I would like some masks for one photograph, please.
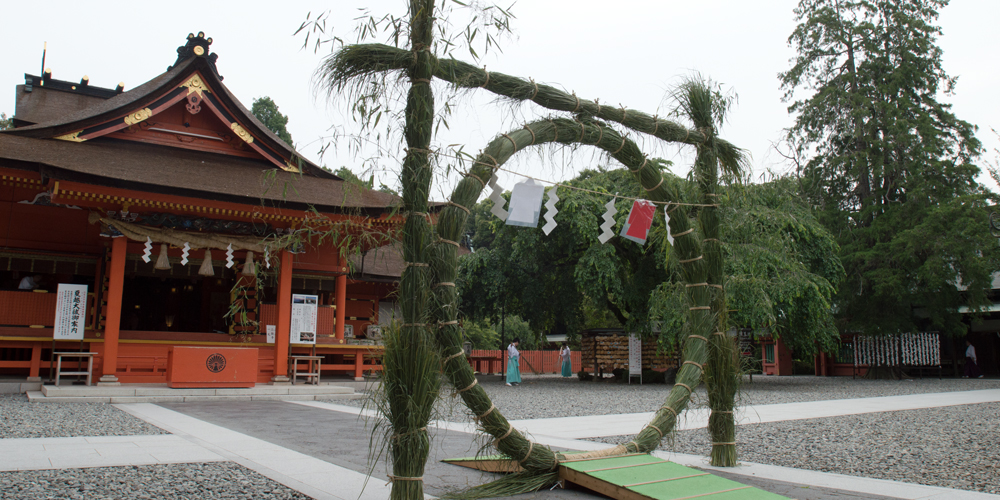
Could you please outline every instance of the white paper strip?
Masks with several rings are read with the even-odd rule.
[[[515,226],[526,227],[537,227],[542,203],[544,195],[544,186],[537,184],[530,178],[515,185],[512,191],[509,207],[510,212],[506,220],[506,224]]]
[[[600,227],[602,231],[598,238],[602,244],[606,243],[614,234],[613,228],[615,224],[614,216],[617,212],[615,205],[616,198],[612,198],[605,206],[607,210],[603,216],[604,222]]]
[[[502,220],[506,220],[508,216],[508,212],[503,207],[506,202],[502,196],[503,189],[497,185],[498,178],[496,173],[494,172],[493,176],[489,179],[488,185],[493,189],[489,197],[494,203],[493,207],[491,209],[491,213]]]
[[[234,259],[232,244],[227,245],[226,260],[227,263],[225,267],[230,268],[235,264]]]
[[[545,225],[541,228],[546,236],[555,228],[557,224],[555,218],[558,211],[556,204],[559,200],[557,193],[558,186],[552,186],[548,191],[549,198],[545,205],[546,209],[545,217],[547,221]]]
[[[669,226],[670,220],[669,211],[668,213],[669,204],[664,207],[664,214],[666,226],[666,233],[669,244],[672,246],[674,242],[674,238],[671,233],[670,224]]]
[[[265,252],[264,261],[267,269],[270,269],[270,262],[269,247],[265,247]]]
[[[142,259],[145,263],[149,263],[151,261],[152,243],[150,237],[147,237],[147,240],[144,246],[144,251],[142,255]]]
[[[188,242],[185,242],[182,248],[181,258],[180,263],[185,266],[188,262],[188,257],[190,250],[190,246]]]

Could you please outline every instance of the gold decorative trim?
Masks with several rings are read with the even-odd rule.
[[[79,138],[79,134],[83,131],[81,130],[73,133],[55,137],[56,139],[74,142],[84,142],[86,139]]]
[[[179,86],[188,88],[188,94],[194,93],[198,93],[200,95],[204,92],[209,92],[208,88],[202,80],[199,75],[195,74],[186,81]]]
[[[205,51],[203,47],[199,45],[194,47],[193,51],[197,56],[201,56],[204,55]]]
[[[152,111],[148,108],[144,108],[136,112],[128,115],[124,119],[124,123],[127,125],[133,125],[144,121],[152,116]]]
[[[230,127],[237,136],[241,139],[248,144],[253,143],[254,137],[237,123],[233,122]]]
[[[300,169],[291,163],[290,162],[286,162],[286,164],[280,167],[283,169],[283,170],[296,173],[300,173]]]

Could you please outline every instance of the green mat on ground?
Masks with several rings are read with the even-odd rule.
[[[560,462],[560,479],[617,499],[626,500],[684,500],[688,499],[711,500],[788,500],[785,497],[714,475],[704,471],[684,466],[645,454],[637,454],[617,457]],[[496,472],[508,472],[520,468],[507,456],[487,456],[447,459],[443,462]]]

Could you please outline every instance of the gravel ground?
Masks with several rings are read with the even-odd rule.
[[[741,460],[789,467],[1000,494],[1000,403],[980,404],[748,425],[739,426],[737,430],[738,451]],[[712,443],[706,429],[676,432],[672,446],[666,442],[660,449],[688,454],[706,455]],[[599,439],[614,444],[627,441],[631,435]]]
[[[596,382],[581,382],[574,378],[565,379],[552,375],[534,376],[528,375],[520,386],[507,387],[499,376],[480,376],[480,383],[507,419],[520,419],[650,412],[659,407],[665,399],[671,386],[660,384],[627,384],[608,381]],[[751,384],[745,377],[742,388],[741,405],[782,403],[975,390],[1000,388],[1000,380],[988,379],[942,379],[878,380],[852,379],[848,377],[817,377],[813,376],[771,377],[756,376]],[[438,406],[439,418],[454,421],[465,421],[465,408],[460,399],[445,396]],[[692,406],[699,406],[708,400],[702,385],[696,389],[692,399]],[[365,399],[332,402],[361,407]]]
[[[0,438],[29,438],[52,437],[143,435],[167,434],[167,432],[105,403],[30,403],[24,394],[0,394]]]
[[[84,500],[154,499],[169,498],[177,500],[230,499],[307,499],[311,498],[231,461],[210,463],[115,467],[9,472],[0,472],[0,499],[34,500],[39,499],[79,499]]]
[[[745,461],[1000,494],[1000,403],[990,403],[739,426],[737,436],[741,461]],[[552,376],[528,376],[519,387],[506,387],[498,376],[480,377],[480,383],[508,419],[518,419],[648,412],[662,404],[670,385],[632,385],[610,382],[584,382]],[[896,381],[807,376],[781,377],[756,376],[751,384],[746,378],[742,390],[742,404],[771,404],[1000,388],[1000,379],[917,379]],[[676,433],[673,447],[666,444],[662,449],[703,456],[711,445],[706,429]],[[438,404],[438,418],[454,421],[469,420],[461,400],[446,397]],[[693,407],[707,401],[703,386],[694,391]],[[631,435],[598,439],[615,445],[631,439]],[[365,400],[339,402],[360,406]]]

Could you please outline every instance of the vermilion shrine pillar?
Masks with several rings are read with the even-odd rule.
[[[280,264],[277,295],[278,313],[275,342],[275,356],[274,375],[271,383],[289,383],[289,378],[287,377],[290,335],[292,277],[293,267],[293,254],[287,250],[282,250],[280,254]]]
[[[116,377],[121,313],[127,245],[127,237],[112,238],[112,252],[110,265],[107,271],[109,276],[109,288],[107,294],[107,310],[105,320],[104,339],[103,374],[97,385],[121,385]]]
[[[347,283],[346,266],[346,262],[344,258],[340,258],[339,263],[340,270],[345,273],[337,276],[336,280],[335,315],[335,338],[339,341],[343,341],[344,337],[346,310],[346,289]]]

